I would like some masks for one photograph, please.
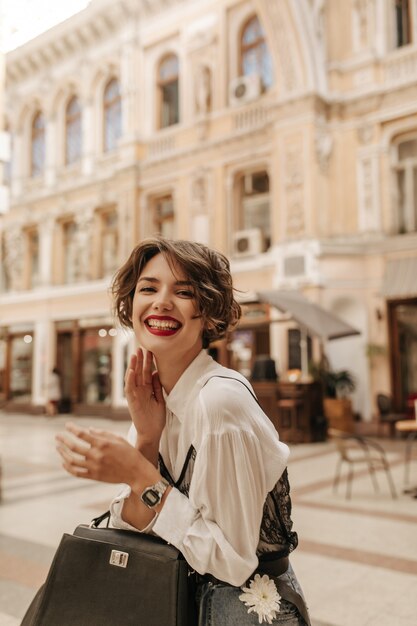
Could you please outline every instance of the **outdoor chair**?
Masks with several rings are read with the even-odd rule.
[[[368,438],[351,434],[333,429],[329,429],[328,434],[335,443],[339,454],[333,485],[333,491],[336,491],[339,483],[343,464],[347,464],[348,468],[346,494],[346,499],[351,497],[355,465],[364,467],[369,471],[375,492],[379,492],[379,488],[376,476],[376,470],[385,470],[392,497],[396,499],[397,495],[384,449],[379,444]]]
[[[385,424],[389,424],[389,429],[390,437],[394,439],[395,433],[395,426],[396,422],[406,419],[407,415],[404,413],[395,413],[392,409],[392,398],[385,394],[379,393],[376,398],[379,416],[378,429],[378,436],[380,433],[380,427]]]

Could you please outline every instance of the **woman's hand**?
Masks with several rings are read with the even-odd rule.
[[[147,486],[160,480],[160,474],[152,464],[137,449],[132,446],[123,438],[108,431],[82,428],[73,423],[67,423],[66,428],[68,433],[56,435],[57,449],[63,460],[63,467],[71,474],[78,477],[87,478],[107,483],[127,483],[138,493]]]
[[[166,410],[160,380],[157,372],[152,372],[153,353],[139,349],[131,358],[125,377],[125,392],[131,417],[138,434],[138,443],[141,444],[158,446],[160,438],[166,422]]]

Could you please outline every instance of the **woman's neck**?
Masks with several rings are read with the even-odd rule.
[[[154,354],[155,361],[162,387],[168,395],[172,390],[181,376],[196,357],[202,349],[200,348],[197,352],[193,351],[180,357],[178,355],[168,356],[165,352],[159,356]]]

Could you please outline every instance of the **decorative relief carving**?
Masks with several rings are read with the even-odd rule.
[[[377,173],[377,156],[373,154],[359,158],[358,166],[358,202],[359,214],[358,216],[359,228],[362,232],[379,230],[380,225],[378,196]]]
[[[264,2],[265,10],[269,16],[271,24],[275,37],[281,73],[284,85],[287,91],[293,91],[298,85],[298,79],[293,59],[297,58],[291,38],[289,36],[290,30],[283,16],[283,3],[279,1],[272,1],[268,0],[268,2]]]
[[[286,203],[286,235],[289,237],[299,237],[303,235],[305,229],[304,206],[304,192],[303,163],[302,156],[303,152],[302,137],[294,137],[287,140],[284,153],[284,179]]]
[[[317,37],[320,41],[324,42],[325,30],[325,17],[324,19],[325,1],[327,0],[313,0],[313,8],[312,6],[313,13],[313,17],[315,30]]]
[[[200,65],[196,74],[195,83],[195,106],[197,115],[204,116],[210,112],[212,104],[212,77],[210,68],[206,65]]]
[[[374,0],[356,0],[354,5],[357,17],[357,38],[360,48],[366,47],[370,44],[372,37]]]
[[[330,159],[333,149],[333,138],[331,133],[327,126],[324,116],[320,116],[316,130],[315,145],[317,158],[320,169],[323,173],[327,173]]]
[[[203,168],[196,171],[191,178],[190,189],[190,205],[193,214],[204,214],[208,212],[208,208],[209,179],[207,170]]]
[[[359,142],[364,145],[369,143],[373,140],[374,136],[374,129],[372,125],[366,122],[364,122],[357,130],[357,134]]]
[[[75,219],[76,229],[74,234],[73,251],[73,275],[75,281],[82,281],[91,279],[91,252],[92,248],[91,241],[92,234],[93,214],[92,210],[88,210],[77,215]]]
[[[5,231],[4,236],[4,259],[6,279],[10,290],[18,290],[22,288],[23,265],[23,261],[25,257],[24,252],[24,238],[21,230],[17,225]]]
[[[367,159],[362,161],[362,181],[363,185],[362,189],[363,201],[363,206],[365,214],[369,214],[372,210],[372,164],[371,159]]]

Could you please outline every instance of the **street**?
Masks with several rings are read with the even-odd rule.
[[[292,445],[289,467],[289,475],[292,488],[294,527],[299,536],[299,545],[291,557],[292,564],[304,589],[314,626],[412,626],[417,612],[417,533],[417,500],[403,493],[404,441],[382,439],[399,497],[392,499],[384,473],[378,471],[379,493],[374,492],[369,475],[364,471],[357,470],[351,500],[345,498],[345,481],[340,482],[338,493],[333,494],[332,485],[337,459],[336,449],[332,442]],[[3,497],[0,507],[0,626],[18,626],[23,615],[35,592],[43,581],[62,533],[71,533],[78,524],[87,522],[105,510],[117,487],[73,478],[65,473],[55,450],[54,434],[62,430],[69,416],[48,417],[0,413],[0,456],[3,470],[2,485]],[[80,424],[104,428],[123,434],[127,433],[128,423],[94,418],[70,418]],[[417,461],[413,460],[410,473],[413,484],[417,484]]]

